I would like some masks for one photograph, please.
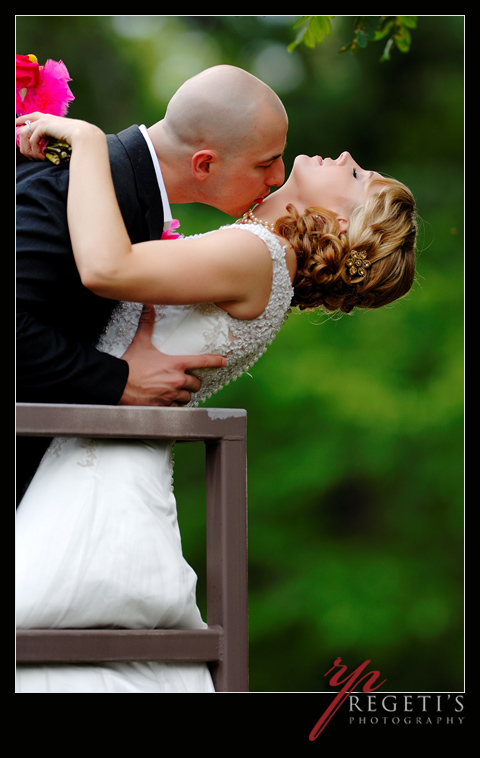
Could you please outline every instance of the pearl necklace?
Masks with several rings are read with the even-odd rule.
[[[247,224],[249,223],[254,224],[258,224],[263,226],[273,233],[277,235],[274,225],[264,220],[259,219],[254,216],[252,211],[250,210],[243,215],[244,216],[235,223],[240,224]]]

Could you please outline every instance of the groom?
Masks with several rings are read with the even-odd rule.
[[[68,166],[54,166],[47,161],[25,161],[17,167],[17,400],[21,402],[44,402],[143,405],[185,404],[201,384],[189,371],[199,368],[220,366],[224,360],[218,356],[164,356],[149,342],[154,320],[152,310],[144,312],[134,341],[121,359],[97,351],[94,345],[110,319],[115,302],[98,297],[83,287],[77,272],[69,238],[66,210],[68,183]],[[200,73],[182,85],[170,101],[164,118],[149,128],[134,126],[107,138],[114,184],[122,213],[132,243],[160,238],[171,221],[170,203],[201,202],[237,217],[268,194],[271,186],[279,186],[284,180],[283,154],[288,121],[281,101],[267,85],[238,67],[217,66]],[[18,456],[21,493],[33,474],[46,445],[44,439],[22,438]],[[28,128],[22,130],[20,149],[28,157]],[[36,443],[42,449],[27,453]]]

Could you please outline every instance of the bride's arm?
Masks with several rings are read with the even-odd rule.
[[[29,141],[34,151],[41,138],[47,135],[68,141],[72,146],[68,201],[68,221],[73,250],[80,275],[85,286],[103,297],[142,302],[169,304],[186,304],[202,302],[241,303],[247,314],[251,305],[255,311],[255,303],[267,304],[271,284],[271,258],[263,242],[253,235],[230,230],[219,231],[200,238],[156,241],[131,245],[116,199],[111,173],[105,136],[100,129],[84,122],[33,114],[22,118],[30,120],[33,133]]]

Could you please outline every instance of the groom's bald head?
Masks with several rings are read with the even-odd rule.
[[[169,102],[164,120],[165,126],[180,144],[187,149],[194,150],[211,147],[228,152],[231,156],[239,154],[256,138],[256,126],[259,119],[266,117],[285,126],[285,132],[288,123],[284,106],[274,91],[266,84],[245,70],[229,65],[220,65],[208,69],[186,81],[177,91]]]
[[[285,180],[282,156],[285,146],[288,121],[285,109],[280,99],[268,85],[244,70],[230,65],[220,65],[208,69],[186,81],[171,98],[164,119],[148,129],[159,159],[171,203],[199,202],[214,206],[232,215],[239,215],[268,194],[271,186],[279,186]]]

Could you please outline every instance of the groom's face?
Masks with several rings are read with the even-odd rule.
[[[285,177],[285,170],[282,156],[285,148],[288,123],[285,115],[271,114],[256,125],[255,132],[247,147],[233,157],[226,157],[219,160],[216,167],[216,181],[211,183],[213,205],[231,216],[239,217],[254,205],[260,202],[270,193],[270,189],[281,185]]]

